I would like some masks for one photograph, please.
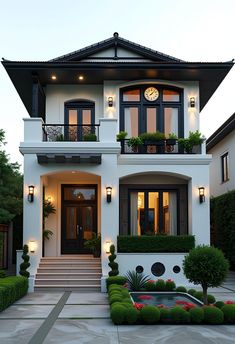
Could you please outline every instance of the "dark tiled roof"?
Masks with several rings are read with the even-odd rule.
[[[222,140],[235,129],[235,112],[231,117],[224,122],[207,140],[206,143],[206,150],[208,151],[211,149]]]

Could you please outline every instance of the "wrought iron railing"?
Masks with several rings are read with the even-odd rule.
[[[193,151],[185,151],[184,148],[179,145],[177,139],[167,139],[163,140],[149,141],[147,140],[143,142],[143,144],[136,146],[130,145],[129,139],[123,139],[125,140],[120,140],[121,144],[121,154],[201,154],[201,145],[194,146],[192,150]]]
[[[58,141],[67,141],[71,142],[84,141],[99,141],[99,124],[72,125],[66,124],[43,124],[42,128],[43,130],[43,141],[53,142]]]

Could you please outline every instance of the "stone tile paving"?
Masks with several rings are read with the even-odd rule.
[[[29,294],[4,311],[0,313],[0,344],[24,344],[29,343],[38,344],[42,343],[85,344],[93,343],[98,344],[128,344],[132,343],[139,344],[163,344],[167,343],[176,344],[211,344],[235,344],[235,326],[174,326],[170,325],[140,326],[117,326],[113,325],[109,318],[109,309],[106,294],[96,293],[82,293],[72,292],[66,299],[63,292],[58,293],[40,293],[38,292]],[[217,300],[231,300],[235,301],[235,285],[233,278],[219,288],[209,289],[209,292],[214,294]],[[40,342],[37,335],[45,324],[49,324],[54,310],[62,302],[62,309],[51,323],[44,339]],[[224,288],[234,289],[229,290]]]

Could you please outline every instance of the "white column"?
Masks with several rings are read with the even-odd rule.
[[[25,244],[30,245],[30,241],[34,241],[36,245],[35,252],[29,252],[30,258],[30,266],[28,270],[30,273],[32,279],[34,279],[40,260],[42,256],[42,197],[43,193],[41,180],[40,175],[37,168],[38,164],[37,165],[36,155],[32,154],[25,154],[24,157],[24,206],[23,229],[23,245]],[[28,202],[28,186],[33,184],[34,188],[34,198],[33,202]]]
[[[119,232],[119,180],[117,174],[117,158],[116,154],[105,154],[102,159],[103,171],[101,179],[101,236],[102,240],[101,247],[102,263],[103,287],[105,284],[105,279],[107,276],[110,269],[108,265],[108,255],[105,248],[106,241],[108,241],[115,245],[116,250],[117,248],[117,236]],[[110,203],[107,203],[106,194],[106,187],[112,187],[112,198]]]
[[[43,118],[24,118],[24,142],[41,142],[43,139],[43,135],[42,124],[44,123],[42,119]]]
[[[116,142],[116,135],[118,132],[117,123],[117,119],[102,118],[101,120],[100,118],[100,133],[99,131],[100,142],[112,142],[112,143]]]

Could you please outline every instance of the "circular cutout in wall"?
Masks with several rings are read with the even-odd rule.
[[[143,273],[144,269],[143,266],[139,265],[137,266],[136,267],[136,272],[139,273]]]
[[[173,268],[173,272],[175,273],[179,273],[181,270],[181,268],[177,265],[176,264]]]
[[[161,263],[159,262],[157,262],[153,264],[151,268],[151,270],[152,274],[159,277],[162,276],[165,272],[165,266]]]

